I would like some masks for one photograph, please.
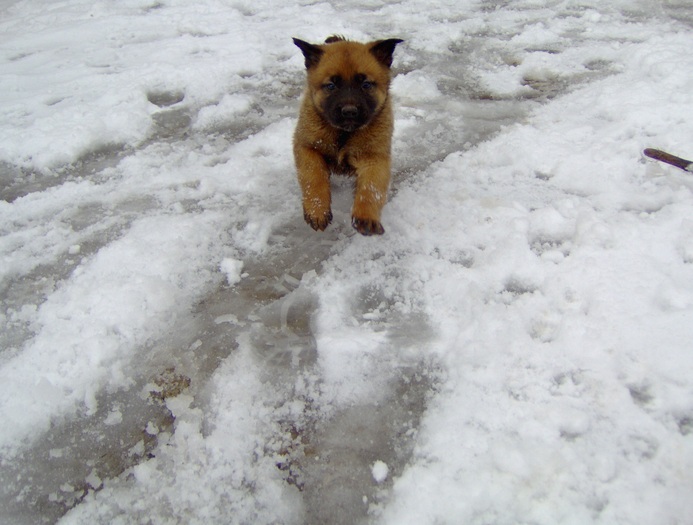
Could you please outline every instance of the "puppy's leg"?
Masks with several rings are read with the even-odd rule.
[[[376,158],[363,158],[354,162],[357,176],[354,201],[352,212],[352,225],[360,233],[364,235],[380,235],[385,232],[380,220],[381,211],[386,202],[390,178],[390,159]]]
[[[332,219],[331,205],[330,174],[326,161],[321,154],[310,148],[302,146],[296,146],[294,151],[299,183],[302,190],[304,219],[315,231],[324,231]]]

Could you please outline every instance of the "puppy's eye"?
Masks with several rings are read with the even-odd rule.
[[[375,83],[368,81],[364,81],[362,85],[362,89],[366,91],[373,89],[375,87]]]
[[[330,82],[325,84],[324,83],[323,88],[324,90],[330,92],[335,91],[337,88],[336,84],[332,82]]]

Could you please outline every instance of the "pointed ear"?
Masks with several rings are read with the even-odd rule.
[[[293,38],[294,44],[300,48],[305,58],[305,65],[307,69],[309,69],[317,65],[323,53],[323,50],[319,48],[319,47],[299,39]]]
[[[396,45],[404,41],[400,39],[389,39],[385,40],[377,41],[370,46],[370,51],[382,65],[388,68],[391,66],[393,59],[393,55]]]

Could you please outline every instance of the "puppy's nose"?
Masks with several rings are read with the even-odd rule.
[[[358,116],[358,109],[356,105],[350,104],[342,107],[341,112],[343,117],[348,118],[354,118]]]

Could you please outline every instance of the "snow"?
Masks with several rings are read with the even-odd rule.
[[[242,276],[243,261],[230,258],[226,258],[222,260],[220,265],[220,269],[226,276],[226,280],[229,285],[232,286],[237,283],[241,280]]]
[[[379,460],[373,463],[372,472],[373,478],[377,483],[381,483],[385,481],[387,477],[389,470],[387,464]]]
[[[200,2],[130,0],[116,3],[13,1],[0,4],[0,298],[0,523],[379,523],[679,524],[693,522],[693,181],[686,172],[641,156],[647,146],[692,159],[693,9],[687,1],[522,0],[514,2],[352,0],[334,3],[205,0]],[[363,238],[350,227],[351,181],[334,178],[333,225],[317,234],[303,222],[290,145],[304,76],[302,56],[290,37],[318,41],[333,33],[359,39],[398,37],[392,92],[396,114],[391,192],[383,214],[384,237]]]

